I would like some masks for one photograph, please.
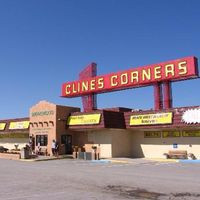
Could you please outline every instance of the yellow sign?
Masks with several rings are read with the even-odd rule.
[[[156,131],[154,132],[144,132],[144,137],[147,138],[161,138],[161,132]]]
[[[29,138],[29,134],[27,133],[13,133],[7,134],[8,133],[4,134],[0,134],[0,138]]]
[[[194,130],[190,131],[188,130],[186,131],[182,131],[182,136],[185,137],[200,137],[200,130]]]
[[[146,125],[163,124],[168,124],[172,123],[172,113],[170,112],[166,113],[163,113],[149,114],[136,115],[132,115],[130,118],[130,125]]]
[[[4,130],[6,126],[6,123],[0,123],[0,130]]]
[[[162,132],[162,134],[163,138],[174,137],[180,137],[181,136],[181,132],[179,131],[166,131]]]
[[[86,125],[99,124],[100,122],[100,120],[101,114],[90,114],[86,115],[83,115],[71,116],[68,118],[67,125]]]
[[[17,122],[10,122],[9,128],[10,130],[17,129],[28,129],[29,125],[29,121],[21,121]]]

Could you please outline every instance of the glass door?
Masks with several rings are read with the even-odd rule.
[[[64,144],[65,148],[65,154],[72,154],[72,135],[62,135],[61,138],[61,143]]]

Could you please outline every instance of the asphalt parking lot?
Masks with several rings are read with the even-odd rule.
[[[0,159],[0,178],[1,182],[0,187],[0,200],[31,200],[35,199],[50,200],[69,200],[92,199],[105,200],[118,199],[163,200],[167,199],[186,200],[200,200],[200,164],[176,163],[161,162],[138,159],[133,159],[127,162],[116,162],[112,163],[102,162],[96,162],[66,159],[36,162],[24,162]]]

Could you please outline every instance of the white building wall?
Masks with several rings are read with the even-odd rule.
[[[18,144],[18,146],[19,144],[18,149],[20,149],[26,146],[26,144],[30,143],[29,142],[29,139],[27,138],[1,138],[0,141],[0,146],[2,146],[9,149],[15,149],[15,146],[13,145]]]
[[[92,142],[100,146],[100,157],[102,158],[121,157],[130,157],[131,155],[131,136],[128,131],[117,129],[103,129],[105,130],[90,131],[88,134],[88,141]]]
[[[132,132],[132,149],[132,156],[135,157],[157,158],[165,158],[164,153],[168,153],[169,150],[187,150],[187,153],[193,153],[199,160],[200,158],[200,137],[183,137],[163,138],[144,138],[144,132],[136,131],[138,132]],[[176,149],[173,148],[173,144],[177,144],[178,145]]]
[[[90,131],[88,134],[88,141],[93,142],[96,146],[97,144],[100,148],[100,158],[111,158],[112,156],[112,135],[110,131],[104,130],[100,131],[98,130],[96,131]]]

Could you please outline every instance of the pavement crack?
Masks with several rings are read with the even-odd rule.
[[[133,198],[133,197],[137,199],[148,200],[157,200],[162,196],[166,196],[166,194],[154,192],[151,192],[147,190],[139,188],[130,187],[122,186],[109,185],[105,187],[106,190],[111,192],[116,193],[121,196],[128,198]]]

